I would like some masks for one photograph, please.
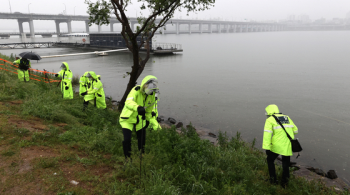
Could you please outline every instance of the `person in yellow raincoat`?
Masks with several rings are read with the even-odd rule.
[[[298,129],[290,117],[279,112],[279,108],[274,103],[266,107],[266,114],[267,118],[265,123],[264,130],[262,149],[266,149],[268,167],[270,178],[270,183],[277,184],[277,180],[275,170],[275,166],[274,162],[276,158],[280,155],[282,156],[282,165],[283,171],[281,184],[283,188],[288,184],[289,176],[290,178],[289,172],[290,156],[293,156],[291,142],[288,137],[286,131],[292,139],[294,139],[294,135],[298,133]],[[279,123],[275,120],[279,120],[279,121],[283,126],[283,128]]]
[[[86,76],[89,80],[90,84],[91,84],[89,89],[85,92],[80,95],[84,96],[84,107],[83,111],[87,107],[89,103],[93,104],[95,107],[103,109],[106,109],[105,93],[104,92],[103,85],[98,76],[93,71],[89,71],[87,75]]]
[[[155,130],[161,129],[160,125],[156,119],[157,112],[156,114],[154,108],[157,103],[156,96],[159,90],[158,87],[158,81],[156,77],[151,75],[147,75],[142,81],[141,85],[135,86],[129,93],[125,102],[125,105],[120,115],[119,121],[122,127],[124,137],[123,146],[124,153],[127,163],[130,156],[131,146],[131,137],[133,129],[137,130],[136,131],[138,142],[138,148],[143,154],[145,145],[146,135],[146,129],[148,125]]]
[[[70,71],[69,66],[67,62],[62,62],[61,69],[61,71],[57,74],[54,76],[61,78],[62,78],[60,85],[61,87],[62,95],[63,99],[73,99],[73,89],[72,84],[73,74],[71,70]]]
[[[28,59],[24,58],[21,58],[23,59],[17,58],[19,59],[15,59],[17,60],[12,63],[17,64],[18,64],[18,68],[17,71],[18,75],[18,79],[21,81],[28,82],[30,79],[30,77],[28,69],[31,68],[31,63]]]
[[[79,83],[80,85],[79,90],[79,94],[82,98],[83,96],[82,94],[86,92],[87,92],[87,91],[91,84],[89,81],[89,80],[90,79],[85,76],[89,73],[88,71],[84,73],[83,76],[80,77]]]

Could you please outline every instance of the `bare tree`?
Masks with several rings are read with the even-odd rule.
[[[141,15],[143,11],[148,10],[149,14],[147,17],[142,15],[137,18],[139,25],[135,31],[132,30],[129,20],[125,13],[128,7],[132,2],[132,0],[100,0],[94,3],[89,0],[85,0],[85,3],[88,4],[88,9],[87,13],[91,16],[89,18],[90,20],[89,25],[95,24],[100,25],[109,25],[110,15],[113,11],[118,21],[122,24],[122,29],[121,34],[125,40],[127,48],[133,55],[133,64],[128,85],[118,107],[119,111],[123,108],[128,94],[135,85],[136,81],[143,71],[146,64],[150,57],[150,52],[152,48],[150,47],[152,38],[158,29],[164,28],[166,24],[174,15],[175,11],[186,11],[188,15],[191,12],[202,11],[208,9],[212,6],[214,6],[215,0],[134,0],[142,3],[140,10]],[[146,50],[146,54],[143,59],[140,55],[140,49],[144,47]],[[137,41],[138,36],[141,40],[138,45]]]

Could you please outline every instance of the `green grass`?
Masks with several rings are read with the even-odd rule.
[[[11,150],[6,150],[8,151],[4,151],[4,152],[0,154],[3,156],[12,156],[16,153],[15,152]]]
[[[83,101],[76,93],[73,100],[63,100],[59,88],[54,84],[50,85],[42,82],[32,81],[28,83],[19,82],[16,76],[0,70],[0,101],[22,100],[24,104],[20,105],[21,115],[38,117],[52,124],[59,123],[66,123],[65,128],[58,128],[53,125],[49,126],[49,130],[44,132],[29,132],[25,129],[15,129],[10,131],[17,137],[9,139],[7,133],[3,133],[4,129],[0,128],[0,141],[5,140],[9,144],[15,144],[21,148],[33,146],[51,147],[62,147],[61,156],[48,158],[39,158],[36,163],[38,169],[44,169],[42,177],[50,190],[58,194],[83,194],[87,192],[94,194],[222,194],[342,194],[350,194],[349,192],[338,193],[318,182],[309,182],[301,178],[291,177],[288,188],[284,189],[279,186],[271,185],[267,182],[268,174],[265,154],[254,147],[256,142],[250,143],[243,142],[239,133],[231,138],[224,133],[220,133],[218,137],[219,146],[215,147],[208,141],[200,140],[193,126],[182,130],[181,135],[173,128],[156,131],[147,130],[146,143],[146,152],[142,159],[142,170],[140,179],[140,161],[136,135],[133,133],[132,146],[132,163],[123,170],[124,157],[122,147],[123,135],[118,121],[119,113],[111,109],[103,110],[96,109],[91,106],[83,113]],[[76,179],[90,186],[89,190],[72,186],[62,175],[60,167],[64,165],[85,167],[85,171],[75,174]],[[113,169],[99,176],[92,171],[102,166]],[[8,150],[1,155],[10,157],[16,154],[13,150]],[[276,166],[277,173],[280,178],[282,171],[281,166]],[[54,171],[58,174],[56,178],[52,176]],[[29,135],[30,139],[21,139]],[[70,149],[74,147],[74,153]],[[63,144],[67,148],[62,148]]]
[[[54,168],[58,166],[58,162],[56,158],[40,158],[37,164],[40,168],[45,168],[43,169],[50,168]]]

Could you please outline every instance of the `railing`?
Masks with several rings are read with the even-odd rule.
[[[153,41],[152,46],[152,50],[182,50],[182,46],[181,44],[169,43],[154,43]]]
[[[7,33],[5,32],[1,32],[0,34],[3,35],[8,35],[6,34],[11,35],[20,35],[21,33],[17,32],[11,32]],[[45,34],[57,34],[57,32],[35,32],[34,34],[38,35]],[[87,33],[85,32],[70,32],[72,33],[66,32],[61,32],[58,34],[65,34],[80,33]],[[30,34],[30,32],[23,32],[23,33],[28,34]]]

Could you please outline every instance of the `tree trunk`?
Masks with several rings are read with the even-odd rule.
[[[139,76],[139,74],[138,74],[140,66],[139,61],[139,52],[137,44],[136,38],[131,39],[131,40],[133,47],[132,46],[133,60],[133,65],[132,70],[130,74],[130,78],[125,92],[123,96],[118,105],[118,110],[121,112],[125,104],[126,99],[128,95],[132,89],[134,87]]]

